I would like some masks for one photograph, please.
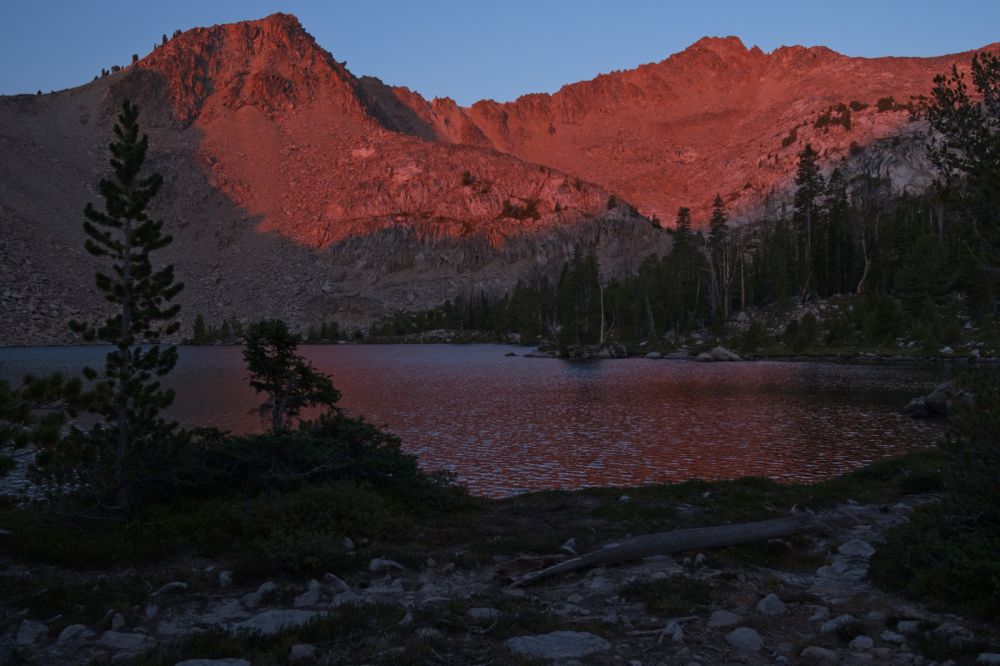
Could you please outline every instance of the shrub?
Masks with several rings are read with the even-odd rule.
[[[915,512],[912,521],[889,532],[887,544],[876,554],[872,564],[872,576],[884,585],[905,590],[914,595],[955,603],[985,617],[1000,617],[1000,508],[995,500],[1000,467],[1000,376],[981,371],[964,376],[958,384],[975,394],[974,404],[959,401],[951,415],[950,429],[943,447],[946,457],[943,476],[944,494],[940,502],[926,504]]]

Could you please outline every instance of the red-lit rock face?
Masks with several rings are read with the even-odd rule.
[[[137,70],[152,71],[164,79],[175,116],[203,133],[199,155],[215,186],[253,215],[262,215],[261,231],[276,231],[308,246],[324,246],[355,234],[395,223],[419,223],[423,232],[456,237],[475,231],[490,235],[497,244],[506,231],[517,233],[528,219],[533,227],[567,223],[605,213],[609,193],[591,183],[490,149],[429,140],[385,128],[404,119],[386,119],[395,95],[372,81],[367,88],[314,42],[291,15],[275,15],[262,20],[189,31],[168,42],[139,63]],[[398,109],[409,115],[409,106],[397,104]],[[504,218],[505,204],[515,216]]]
[[[642,213],[672,222],[678,206],[691,206],[700,224],[717,192],[736,214],[754,209],[768,193],[787,184],[797,165],[797,153],[810,141],[830,165],[876,140],[906,131],[911,119],[908,110],[879,111],[877,101],[888,96],[905,105],[912,96],[928,95],[934,76],[950,69],[953,63],[966,68],[972,53],[934,58],[850,58],[823,47],[782,47],[767,55],[756,47],[748,49],[736,38],[705,38],[663,61],[565,86],[554,95],[532,94],[504,104],[486,100],[462,110],[446,99],[427,102],[406,89],[394,89],[400,102],[411,107],[438,140],[488,145],[533,162],[549,165],[591,181],[637,205]],[[853,103],[850,128],[838,123],[815,128],[813,123],[833,105]]]
[[[663,61],[566,86],[554,95],[532,94],[504,104],[486,100],[464,109],[448,98],[429,101],[407,88],[391,88],[370,77],[358,79],[314,42],[293,16],[277,14],[261,20],[188,31],[153,52],[138,65],[165,77],[175,115],[205,132],[201,153],[218,187],[251,212],[265,216],[265,226],[309,244],[331,242],[349,235],[363,219],[409,216],[477,224],[502,218],[503,203],[533,201],[544,225],[600,214],[610,192],[636,205],[643,214],[671,223],[678,206],[691,206],[699,224],[717,192],[735,215],[752,210],[770,193],[787,185],[804,142],[812,142],[829,165],[875,140],[905,131],[911,120],[906,110],[878,110],[878,100],[888,96],[903,104],[929,91],[934,75],[969,60],[969,54],[931,58],[849,58],[822,47],[781,47],[769,55],[734,38],[705,38]],[[855,103],[850,122],[814,127],[815,120],[833,105]],[[551,169],[543,170],[480,148],[490,148]]]

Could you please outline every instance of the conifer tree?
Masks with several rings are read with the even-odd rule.
[[[794,209],[793,220],[796,224],[799,236],[799,254],[798,258],[800,277],[801,297],[803,301],[815,287],[813,282],[814,244],[813,232],[819,221],[821,208],[818,200],[826,187],[817,162],[818,155],[811,145],[807,144],[799,156],[799,165],[795,181],[797,188],[794,198]]]
[[[936,76],[931,101],[927,108],[927,118],[936,135],[932,139],[929,152],[932,162],[940,169],[950,187],[961,195],[960,205],[970,220],[975,241],[969,247],[981,249],[981,255],[974,258],[995,269],[1000,263],[1000,207],[998,200],[1000,189],[1000,53],[981,53],[973,56],[971,67],[972,82],[977,94],[971,94],[965,77],[954,65],[949,76]]]
[[[251,374],[250,385],[259,393],[264,393],[268,399],[255,410],[268,423],[275,434],[287,431],[303,409],[310,407],[324,407],[331,411],[341,394],[333,385],[329,377],[317,371],[303,358],[296,353],[300,337],[291,332],[284,321],[275,319],[258,322],[248,326],[244,339],[243,357]]]
[[[140,468],[150,460],[151,449],[168,443],[177,427],[159,414],[173,402],[174,392],[161,386],[160,379],[176,366],[176,347],[160,345],[162,339],[177,332],[179,305],[170,303],[184,287],[174,279],[173,265],[155,269],[150,255],[169,244],[173,238],[163,233],[163,222],[150,217],[146,210],[164,182],[158,173],[144,175],[143,166],[148,148],[148,137],[139,133],[138,108],[126,99],[114,127],[115,141],[110,144],[112,174],[99,182],[99,191],[104,200],[103,212],[88,202],[84,211],[85,248],[90,254],[109,261],[111,272],[97,272],[96,287],[113,306],[113,314],[99,326],[73,321],[69,325],[87,341],[98,340],[113,346],[100,379],[96,371],[87,367],[83,374],[94,382],[90,409],[103,419],[89,434],[89,445],[96,448],[95,455],[110,462],[109,478],[94,477],[101,504],[127,513],[137,500],[136,491],[142,475]]]

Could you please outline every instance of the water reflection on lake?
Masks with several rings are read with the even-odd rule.
[[[637,359],[579,362],[503,356],[515,348],[496,345],[303,346],[302,350],[322,371],[330,373],[343,395],[341,406],[397,433],[427,468],[451,468],[476,494],[503,495],[530,490],[593,485],[628,485],[695,478],[713,479],[755,475],[788,481],[826,478],[933,441],[939,435],[940,424],[903,417],[898,410],[911,396],[925,392],[950,375],[949,367],[865,366],[789,362],[701,363]],[[168,381],[179,393],[171,415],[187,425],[212,425],[236,432],[256,431],[262,424],[248,412],[258,401],[247,383],[240,350],[234,347],[182,348],[180,363]],[[0,378],[15,379],[26,372],[77,371],[83,364],[102,366],[105,350],[93,347],[0,349]]]

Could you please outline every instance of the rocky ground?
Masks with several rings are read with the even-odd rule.
[[[658,557],[551,578],[522,588],[510,584],[522,574],[574,555],[575,541],[568,541],[559,555],[496,556],[486,565],[464,566],[461,550],[453,552],[453,561],[429,559],[420,567],[406,567],[388,558],[375,558],[353,575],[238,585],[223,561],[188,560],[153,570],[85,574],[9,563],[4,579],[9,586],[35,585],[39,596],[58,581],[76,590],[107,589],[110,580],[131,581],[139,595],[105,594],[121,600],[87,617],[66,593],[64,606],[43,617],[5,596],[0,602],[0,664],[81,664],[132,663],[230,666],[272,663],[333,664],[361,663],[478,664],[532,663],[653,665],[741,663],[914,664],[1000,663],[998,628],[935,610],[877,589],[867,580],[868,562],[888,527],[903,522],[916,504],[931,498],[912,496],[890,507],[848,502],[812,515],[817,531],[761,546],[779,555],[766,567],[726,550]],[[681,506],[678,511],[696,521],[696,508]]]

